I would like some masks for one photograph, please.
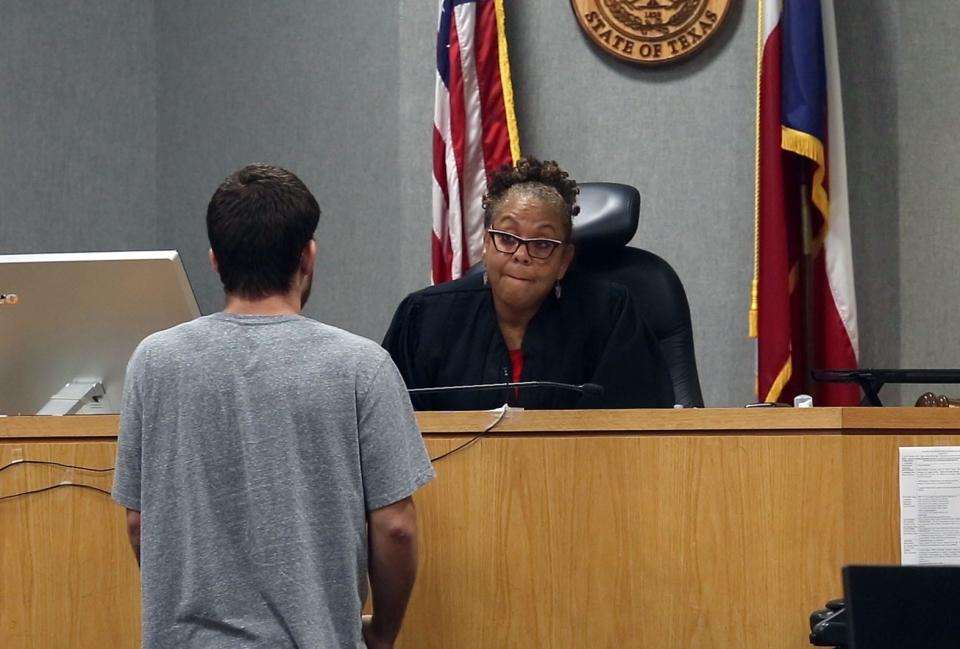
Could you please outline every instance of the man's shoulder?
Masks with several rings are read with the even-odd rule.
[[[127,365],[127,375],[135,378],[143,376],[148,371],[152,373],[167,367],[172,363],[189,354],[189,341],[192,331],[196,330],[198,321],[204,319],[201,317],[148,335],[138,344],[131,355]]]
[[[334,350],[344,355],[368,357],[378,361],[383,359],[388,353],[377,343],[365,337],[335,326],[305,317],[308,326],[312,328],[312,334],[316,336],[318,343],[327,350]]]
[[[206,325],[206,321],[209,316],[202,316],[193,320],[178,324],[166,329],[155,332],[145,337],[138,346],[139,352],[167,351],[178,346],[183,340],[199,333]]]

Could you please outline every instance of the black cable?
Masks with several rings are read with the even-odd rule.
[[[46,460],[20,459],[9,463],[0,468],[0,472],[17,465],[28,464],[54,466],[63,468],[96,473],[105,473],[114,471],[114,467],[104,468],[97,468],[78,465],[73,465],[54,461]],[[93,490],[109,495],[112,493],[99,487],[79,483],[67,482],[38,489],[21,492],[4,496],[0,496],[0,501],[22,496],[26,496],[47,491],[61,487],[71,486]]]
[[[501,411],[495,420],[483,430],[475,436],[466,442],[450,450],[430,459],[431,463],[436,462],[445,458],[472,445],[487,434],[503,420],[509,407],[505,404],[501,409]]]
[[[0,472],[15,466],[25,464],[30,464],[56,466],[63,468],[98,473],[104,473],[114,471],[114,467],[104,468],[96,468],[77,465],[73,465],[46,460],[20,459],[0,467]]]
[[[41,493],[64,487],[76,487],[100,492],[109,496],[111,492],[96,486],[79,483],[61,483],[41,488],[4,496],[0,496],[0,501],[25,496]]]

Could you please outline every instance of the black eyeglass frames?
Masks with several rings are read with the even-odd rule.
[[[495,249],[499,252],[507,254],[515,254],[521,245],[525,245],[530,257],[542,260],[549,258],[557,248],[563,245],[563,241],[545,238],[523,238],[510,233],[493,229],[487,229]]]

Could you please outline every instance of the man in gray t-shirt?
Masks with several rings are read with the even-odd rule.
[[[309,291],[316,253],[313,235],[320,212],[310,192],[295,175],[273,166],[251,165],[231,175],[215,193],[206,214],[212,259],[227,292],[225,310],[145,338],[130,360],[124,394],[113,496],[127,511],[128,528],[142,575],[143,648],[391,648],[400,626],[416,571],[416,527],[412,493],[434,476],[402,380],[387,353],[372,342],[299,315]],[[360,622],[368,575],[373,598],[373,616]]]

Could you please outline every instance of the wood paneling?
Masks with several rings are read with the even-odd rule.
[[[132,648],[139,645],[139,580],[137,567],[127,540],[123,511],[106,493],[81,487],[63,486],[45,492],[0,499],[0,644],[6,649]],[[112,441],[77,442],[72,440],[51,442],[22,442],[0,439],[0,468],[18,459],[49,460],[82,467],[105,468],[114,465],[115,445]],[[110,491],[113,473],[98,473],[47,465],[16,463],[0,472],[0,498],[44,488],[67,481]]]
[[[52,417],[29,416],[25,417],[12,417],[0,416],[0,439],[54,438],[103,437],[116,439],[118,429],[118,417],[109,415],[84,415],[82,416]]]
[[[842,593],[839,568],[849,562],[897,563],[899,557],[897,448],[904,445],[960,445],[960,413],[943,409],[815,409],[551,412],[512,412],[496,428],[471,445],[436,463],[437,479],[417,494],[421,531],[421,570],[399,646],[431,648],[547,647],[563,649],[604,647],[673,648],[756,647],[794,649],[807,648],[807,614]],[[122,509],[100,492],[65,487],[41,494],[0,501],[0,620],[4,649],[134,647],[138,645],[138,574],[125,537]],[[99,467],[113,464],[115,417],[0,418],[0,467],[21,456]],[[494,413],[420,413],[419,418],[432,457],[469,441],[493,422]],[[65,480],[64,469],[18,465],[0,472],[0,496]],[[110,477],[73,471],[69,479],[109,488]]]
[[[842,560],[842,485],[839,436],[739,436],[663,437],[611,436],[580,438],[535,437],[486,439],[437,463],[438,479],[417,495],[423,541],[421,574],[401,643],[402,647],[695,647],[806,646],[806,614],[840,593],[839,570]],[[432,455],[447,449],[457,442],[427,440]]]
[[[495,433],[540,434],[546,431],[563,434],[609,434],[619,432],[669,434],[713,433],[764,434],[791,434],[802,433],[855,434],[862,430],[932,430],[957,428],[960,415],[948,409],[920,408],[733,408],[725,409],[534,411],[511,410],[495,428]],[[422,430],[427,434],[479,432],[496,419],[496,412],[419,412],[418,417]]]

